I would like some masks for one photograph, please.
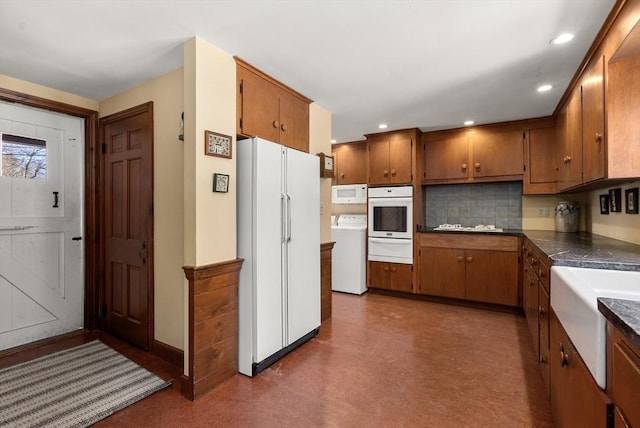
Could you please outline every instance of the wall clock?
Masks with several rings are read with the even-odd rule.
[[[320,177],[326,178],[330,178],[334,177],[334,159],[332,156],[326,155],[323,153],[318,153],[320,160]]]

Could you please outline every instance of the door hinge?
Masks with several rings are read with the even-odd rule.
[[[526,133],[524,130],[522,136],[523,134],[523,140],[526,140]]]
[[[523,171],[526,172],[526,164],[523,164]]]
[[[107,311],[107,305],[105,304],[103,304],[101,310],[101,317],[104,318],[106,317]]]
[[[106,154],[107,147],[106,143],[102,143],[101,146],[101,152],[102,154]]]
[[[243,119],[242,116],[239,120],[239,125],[241,130],[243,127]]]
[[[240,82],[239,89],[240,94],[243,94],[243,82]]]
[[[518,263],[521,263],[521,258],[522,257],[518,256]]]

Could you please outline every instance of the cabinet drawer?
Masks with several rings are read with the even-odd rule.
[[[630,426],[640,427],[640,388],[637,387],[640,385],[640,358],[627,345],[622,342],[616,342],[613,346],[613,363],[612,372],[613,382],[613,400],[620,409],[626,420]]]

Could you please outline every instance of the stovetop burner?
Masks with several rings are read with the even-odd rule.
[[[487,225],[467,226],[463,226],[459,224],[443,224],[433,229],[435,230],[450,231],[475,232],[503,232],[503,228],[496,228],[495,225]]]

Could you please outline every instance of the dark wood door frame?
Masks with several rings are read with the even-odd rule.
[[[80,107],[6,89],[0,87],[0,100],[52,111],[85,119],[84,129],[85,147],[84,157],[85,161],[84,177],[85,183],[85,220],[83,238],[85,242],[85,274],[84,326],[88,329],[94,329],[99,328],[99,311],[100,305],[98,288],[99,282],[99,268],[98,260],[100,215],[98,209],[98,198],[99,150],[97,150],[98,132],[98,112]]]

